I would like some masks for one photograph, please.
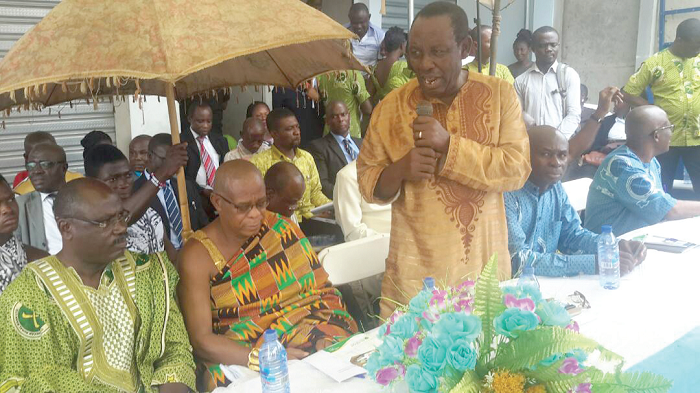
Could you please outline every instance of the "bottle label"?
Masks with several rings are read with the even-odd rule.
[[[616,267],[619,263],[618,261],[600,261],[600,268],[603,269],[612,269]]]

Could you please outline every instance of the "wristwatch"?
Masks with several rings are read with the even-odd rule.
[[[155,176],[156,175],[151,175],[150,178],[151,183],[160,189],[164,188],[166,185],[166,183],[164,182],[159,181]]]
[[[589,119],[592,119],[595,120],[599,125],[603,120],[605,118],[601,117],[597,117],[594,112],[593,114],[590,115]]]

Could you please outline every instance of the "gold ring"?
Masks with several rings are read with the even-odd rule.
[[[418,138],[418,139],[422,139],[422,131],[419,131]]]

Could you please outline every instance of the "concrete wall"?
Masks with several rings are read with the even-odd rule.
[[[640,0],[589,0],[585,1],[575,0],[564,0],[561,34],[560,60],[570,65],[580,74],[582,83],[589,87],[589,102],[597,103],[598,92],[603,88],[610,85],[622,87],[635,71],[640,5]]]
[[[144,134],[149,135],[154,135],[160,133],[170,133],[170,126],[166,99],[164,97],[150,96],[146,96],[140,107],[138,102],[133,102],[132,98],[125,102],[119,101],[115,101],[115,117],[116,139],[117,147],[128,156],[128,146],[133,137]],[[179,118],[179,108],[175,108],[178,110],[178,120]]]

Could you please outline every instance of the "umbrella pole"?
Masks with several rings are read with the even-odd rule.
[[[475,27],[478,34],[476,34],[477,38],[477,50],[475,59],[477,64],[478,73],[482,73],[481,54],[482,47],[481,38],[481,28],[480,9],[480,5],[479,0],[476,0],[476,15],[475,22],[476,26]]]
[[[188,198],[186,187],[186,182],[184,172],[184,168],[181,167],[178,171],[177,176],[178,193],[183,229],[183,239],[186,240],[190,238],[192,234],[192,231],[190,223]],[[180,143],[179,131],[176,107],[174,88],[172,84],[165,82],[165,88],[169,118],[172,139],[173,145]]]
[[[501,10],[500,6],[501,0],[494,0],[493,7],[493,16],[492,31],[490,51],[491,53],[490,60],[490,64],[489,75],[495,76],[497,63],[496,58],[497,58],[498,40],[500,33]]]

